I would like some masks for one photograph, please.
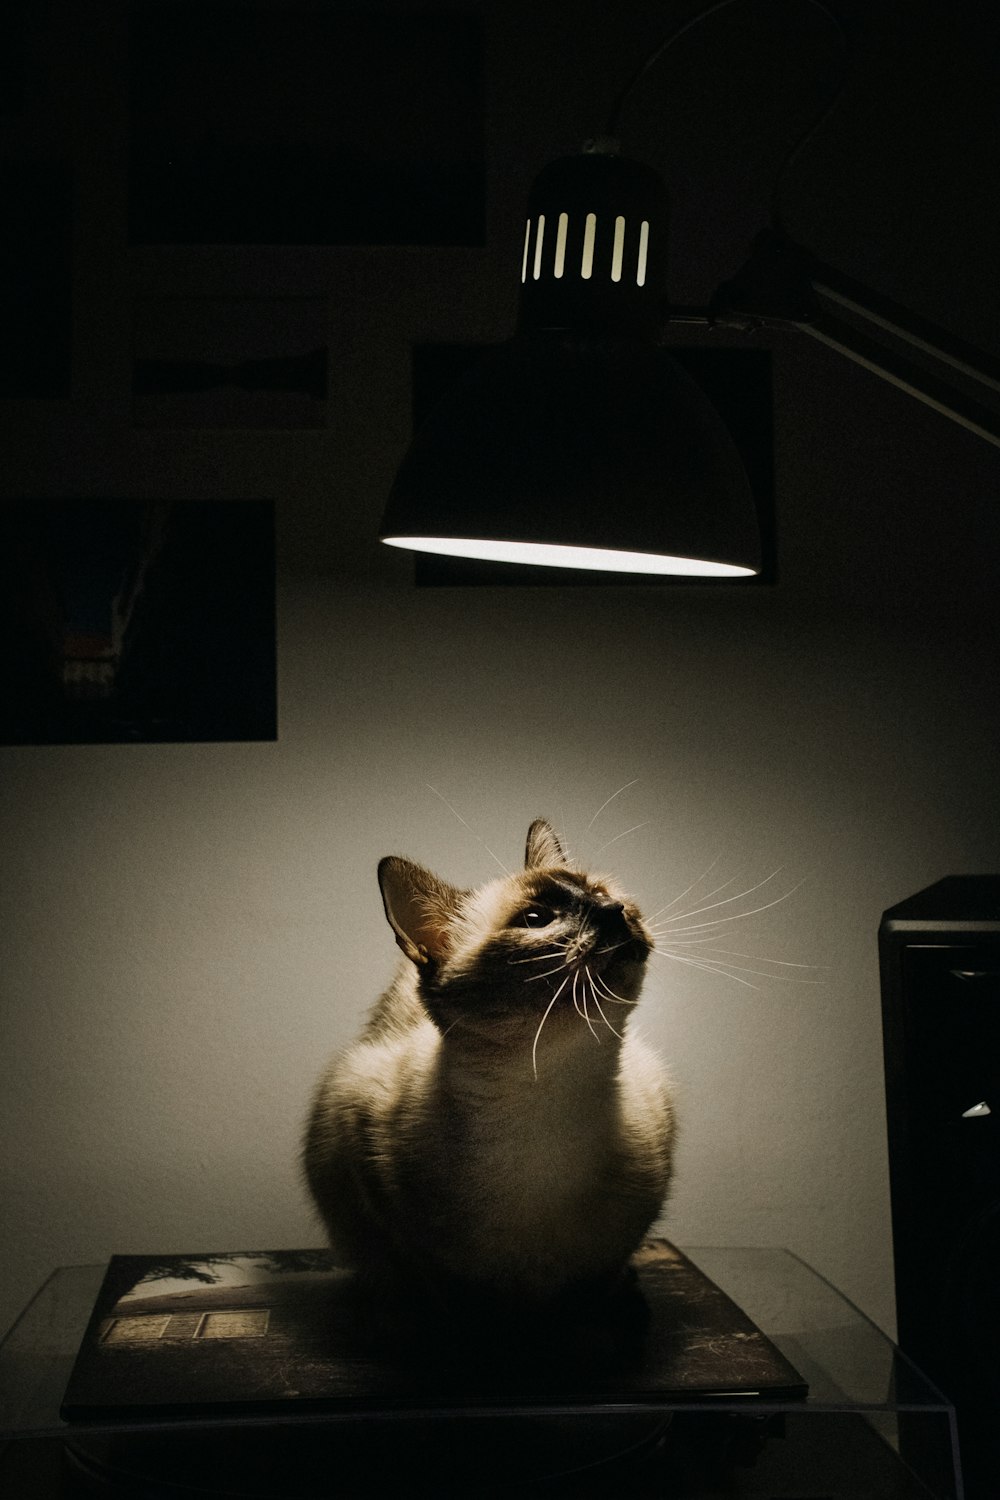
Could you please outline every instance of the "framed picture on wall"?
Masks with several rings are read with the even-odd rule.
[[[137,305],[134,331],[133,416],[136,427],[310,429],[324,425],[328,387],[328,356],[325,301],[320,298],[170,298],[142,298]]]
[[[85,499],[7,501],[0,505],[0,618],[6,647],[0,670],[0,745],[270,740],[277,738],[274,517],[272,501],[150,501]]]
[[[0,398],[65,398],[71,395],[71,257],[73,185],[72,170],[64,164],[29,161],[0,162],[0,199],[3,205],[0,234]]]
[[[368,11],[301,0],[185,0],[167,5],[134,0],[130,9],[130,109],[129,230],[132,243],[409,244],[482,244],[486,233],[482,47],[479,18],[456,11]]]

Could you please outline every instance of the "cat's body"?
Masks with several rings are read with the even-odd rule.
[[[669,1184],[674,1126],[668,1087],[656,1058],[626,1027],[652,941],[636,908],[613,885],[570,868],[550,827],[539,821],[531,826],[524,873],[469,892],[458,892],[403,859],[383,860],[378,870],[388,918],[405,957],[357,1043],[332,1063],[316,1092],[303,1157],[308,1182],[332,1242],[348,1262],[380,1284],[426,1288],[448,1296],[452,1288],[540,1307],[576,1290],[612,1285],[659,1211]]]

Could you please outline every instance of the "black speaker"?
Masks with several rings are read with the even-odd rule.
[[[1000,1493],[1000,875],[947,877],[883,913],[879,936],[886,1094],[899,1345],[956,1406],[968,1500],[996,1500]]]

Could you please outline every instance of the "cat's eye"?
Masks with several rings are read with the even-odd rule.
[[[541,905],[535,905],[522,912],[522,921],[528,928],[539,928],[549,925],[555,918],[555,913],[550,909]]]

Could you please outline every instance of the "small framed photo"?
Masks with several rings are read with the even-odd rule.
[[[137,303],[134,335],[133,420],[138,427],[307,429],[321,427],[325,421],[329,358],[325,325],[326,303],[320,298],[292,297],[284,298],[146,298]]]

